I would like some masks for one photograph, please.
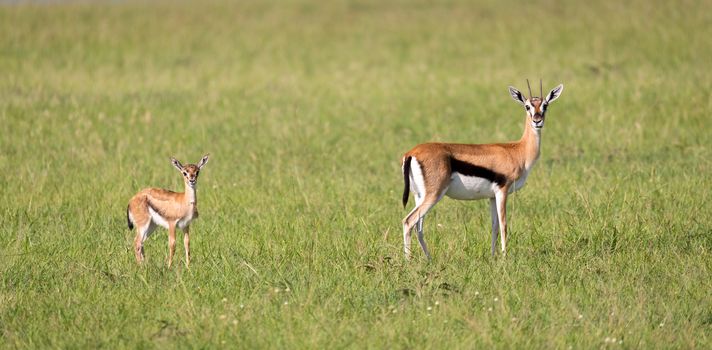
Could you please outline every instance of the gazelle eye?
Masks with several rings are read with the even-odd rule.
[[[529,105],[525,105],[526,110],[529,110],[530,108],[530,106]]]
[[[186,176],[187,176],[187,172],[183,172],[183,175]]]

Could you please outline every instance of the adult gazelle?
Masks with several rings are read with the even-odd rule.
[[[508,195],[522,187],[540,155],[541,133],[549,104],[559,97],[564,87],[560,84],[549,92],[545,97],[533,97],[529,88],[529,99],[525,98],[521,92],[510,86],[509,91],[513,99],[525,107],[525,120],[524,133],[519,141],[506,143],[474,144],[439,143],[427,143],[418,145],[406,153],[401,160],[405,186],[403,196],[403,205],[407,204],[409,192],[413,192],[415,200],[415,207],[403,220],[404,250],[406,258],[410,257],[411,230],[416,226],[420,245],[426,256],[430,259],[430,254],[423,236],[423,220],[428,211],[445,196],[460,200],[489,199],[492,222],[491,254],[495,253],[497,236],[500,232],[502,254],[506,254],[506,204]]]

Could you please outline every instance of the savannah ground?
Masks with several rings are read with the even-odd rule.
[[[0,348],[190,347],[298,348],[709,348],[712,343],[712,117],[712,4],[708,1],[573,2],[363,1],[247,1],[236,3],[151,3],[115,2],[0,5]],[[466,202],[444,199],[429,215],[424,230],[434,258],[428,263],[414,241],[414,260],[402,258],[401,154],[419,142],[436,141],[477,143],[516,140],[521,136],[525,112],[508,96],[508,84],[526,90],[525,78],[533,79],[536,92],[540,76],[548,90],[562,81],[566,90],[550,109],[543,133],[542,155],[523,190],[510,198],[508,256],[490,257],[488,201]],[[198,183],[200,218],[192,226],[191,268],[184,267],[180,234],[175,267],[167,269],[167,233],[159,229],[146,243],[146,266],[137,266],[131,248],[133,233],[126,229],[125,209],[130,196],[148,185],[182,190],[181,178],[167,157],[195,163],[206,151],[212,155]]]

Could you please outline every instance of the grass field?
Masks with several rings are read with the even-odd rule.
[[[0,5],[0,328],[1,348],[438,348],[709,348],[712,344],[712,96],[712,4],[708,1],[634,2],[360,1],[291,1],[142,3],[119,2]],[[415,243],[413,261],[402,258],[401,155],[417,143],[432,141],[480,143],[514,140],[521,136],[525,112],[507,94],[508,84],[526,90],[525,77],[537,81],[541,77],[547,90],[561,82],[567,87],[548,113],[541,156],[525,188],[509,201],[510,232],[507,258],[489,256],[489,203],[443,200],[429,216],[424,229],[434,258],[428,263]],[[157,231],[147,243],[145,267],[135,263],[125,219],[127,200],[141,188],[153,186],[182,190],[182,183],[168,156],[195,163],[207,151],[212,155],[199,180],[200,219],[193,224],[191,268],[184,267],[182,245],[177,246],[178,263],[167,269],[167,231]]]

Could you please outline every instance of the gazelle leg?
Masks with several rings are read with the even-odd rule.
[[[142,225],[135,223],[137,232],[134,242],[134,247],[136,256],[138,263],[142,263],[145,259],[144,250],[144,243],[147,238],[155,229],[155,225],[151,220]]]
[[[189,266],[190,262],[190,245],[189,230],[189,226],[187,226],[183,229],[184,233],[184,244],[186,261],[186,266]]]
[[[422,249],[426,256],[430,259],[430,254],[424,239],[423,230],[423,225],[424,217],[428,212],[445,194],[449,185],[449,175],[444,173],[440,174],[437,173],[428,179],[430,185],[426,184],[422,169],[417,161],[413,157],[411,177],[411,190],[416,198],[416,206],[406,217],[403,221],[404,233],[404,250],[406,259],[410,258],[411,231],[414,226],[417,226],[418,235],[418,239]]]
[[[422,215],[416,223],[416,229],[418,236],[419,243],[421,247],[425,253],[429,260],[430,258],[424,239],[423,231],[424,223],[424,218]],[[417,207],[421,206],[424,200],[424,196],[420,196],[416,194],[415,196],[416,206]]]
[[[418,239],[422,249],[427,257],[430,258],[430,254],[424,239],[422,227],[422,223],[425,216],[429,211],[442,197],[442,195],[436,196],[430,196],[426,195],[422,203],[416,206],[407,217],[403,220],[404,228],[404,241],[405,247],[404,249],[407,260],[410,254],[410,232],[414,226],[418,226]]]
[[[403,228],[404,250],[404,254],[406,259],[410,259],[411,248],[410,250],[411,244],[411,232],[414,225],[408,219],[417,211],[418,207],[417,205],[403,220]]]
[[[424,217],[421,217],[419,221],[418,219],[417,226],[417,230],[419,243],[427,258],[430,260],[431,258],[429,251],[428,251],[426,243],[424,239],[423,225],[424,223]]]
[[[172,259],[174,255],[175,249],[176,233],[176,229],[175,224],[169,224],[169,252],[168,267],[170,268],[172,264]]]
[[[136,259],[139,264],[143,262],[144,258],[143,243],[141,228],[137,226],[136,229],[136,235],[134,241],[134,245],[135,255]]]
[[[507,233],[506,218],[506,203],[508,191],[508,186],[505,186],[497,192],[495,197],[499,221],[499,227],[501,242],[501,250],[503,255],[506,255],[506,237]]]
[[[413,226],[408,224],[408,218],[415,213],[423,201],[423,197],[419,195],[419,190],[414,187],[410,187],[414,195],[415,202],[415,206],[411,211],[403,220],[403,230],[404,246],[404,250],[405,258],[408,259],[410,258],[411,250],[411,242],[412,238],[411,233]],[[411,181],[412,186],[416,186],[413,180]],[[422,220],[418,220],[418,223],[422,223]]]
[[[491,223],[492,227],[491,253],[493,255],[495,254],[496,244],[499,228],[499,220],[497,206],[495,198],[490,198]]]

